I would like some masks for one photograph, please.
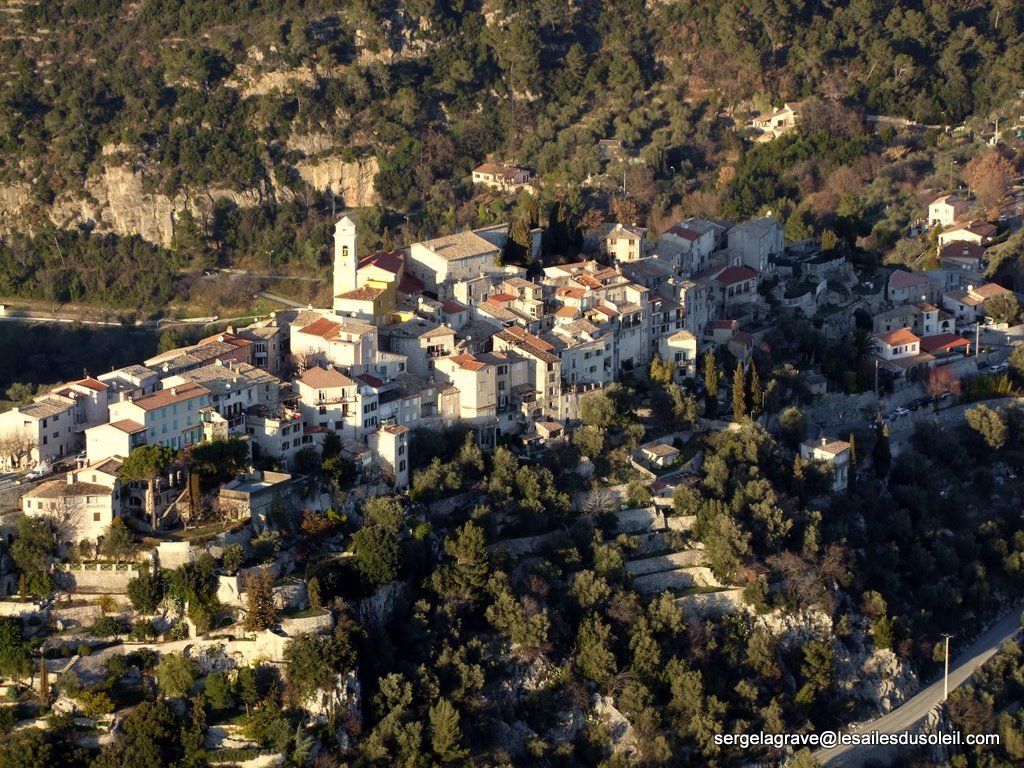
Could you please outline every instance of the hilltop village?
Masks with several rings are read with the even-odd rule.
[[[58,727],[67,744],[128,748],[118,730],[150,679],[198,732],[192,748],[220,762],[250,765],[309,757],[311,748],[363,754],[389,720],[382,709],[368,742],[360,735],[371,710],[362,689],[374,662],[354,662],[354,647],[407,620],[409,586],[422,579],[453,605],[472,605],[484,589],[497,600],[485,613],[529,675],[548,676],[555,632],[542,605],[542,583],[569,584],[579,608],[634,613],[607,601],[613,584],[649,596],[678,643],[684,615],[707,640],[741,617],[763,615],[774,653],[828,652],[823,682],[812,683],[805,658],[800,694],[819,701],[839,690],[859,707],[887,710],[916,689],[912,650],[898,645],[906,626],[875,600],[843,614],[845,645],[829,635],[838,606],[821,585],[794,594],[796,579],[841,579],[835,546],[820,543],[837,523],[815,511],[888,474],[894,456],[915,450],[912,436],[965,423],[986,436],[1017,413],[980,406],[972,417],[956,402],[983,381],[995,397],[1016,336],[1005,320],[1019,315],[1015,293],[985,280],[986,248],[999,228],[972,219],[970,202],[951,193],[929,206],[929,226],[938,229],[938,269],[860,274],[834,238],[786,243],[782,225],[770,216],[738,223],[690,218],[657,236],[629,222],[608,223],[588,244],[591,259],[543,267],[538,228],[513,264],[508,225],[459,232],[387,252],[363,253],[355,210],[336,217],[331,308],[291,308],[116,370],[68,382],[0,415],[1,459],[17,480],[5,485],[0,587],[13,701],[3,715],[21,730],[46,711],[79,717]],[[564,710],[612,729],[607,753],[632,758],[662,754],[629,705],[609,692],[588,694]],[[500,753],[518,761],[585,737],[583,722],[557,726],[520,722],[499,738]],[[579,668],[602,691],[615,672],[607,625],[594,613],[577,639],[598,649]],[[429,711],[436,754],[464,755],[458,712],[445,698]],[[527,173],[488,164],[474,180],[515,191],[531,182]],[[390,676],[373,701],[413,712]],[[778,548],[799,530],[806,561],[781,561]],[[1008,462],[992,469],[1000,484],[1016,478]],[[541,553],[558,563],[557,573],[534,569]],[[487,581],[488,562],[513,575],[515,594],[503,572]],[[957,487],[937,480],[941,499],[957,498]],[[803,620],[784,618],[806,598]],[[513,700],[539,683],[519,680]]]

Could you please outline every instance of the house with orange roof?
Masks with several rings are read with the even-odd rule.
[[[874,334],[876,341],[876,356],[881,367],[899,378],[914,378],[920,374],[923,369],[931,366],[935,360],[934,356],[921,350],[921,339],[909,329],[903,328],[893,331]]]
[[[377,428],[378,397],[372,388],[366,387],[334,368],[314,366],[309,368],[294,381],[299,395],[299,407],[306,425],[332,430],[344,439],[350,438],[360,440]]]
[[[372,369],[376,362],[378,350],[378,329],[372,325],[329,313],[321,313],[313,322],[308,322],[309,318],[300,316],[291,325],[291,353],[309,365],[319,362],[325,364],[329,363],[349,370],[352,376]]]
[[[1009,290],[995,283],[988,283],[978,286],[969,286],[966,291],[956,290],[943,292],[942,299],[942,307],[954,315],[959,322],[972,323],[985,317],[985,303],[996,296],[1011,294]]]

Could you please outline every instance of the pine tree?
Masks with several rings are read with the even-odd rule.
[[[182,727],[181,736],[181,744],[184,751],[184,755],[178,765],[182,768],[199,768],[206,765],[206,716],[202,698],[198,694],[191,699],[191,721],[188,727]]]
[[[447,554],[455,559],[452,570],[452,578],[456,588],[462,596],[470,598],[479,594],[486,582],[488,569],[488,556],[483,529],[470,521],[458,529],[455,539],[445,539],[444,547]]]
[[[278,611],[275,603],[272,589],[273,577],[268,570],[264,568],[257,573],[251,575],[246,581],[246,606],[247,610],[243,627],[248,631],[260,631],[268,629],[276,624],[278,620]]]
[[[857,482],[857,458],[855,440],[855,435],[851,432],[849,440],[849,454],[847,474],[847,492],[852,493],[856,492]]]
[[[458,711],[447,699],[441,698],[436,704],[430,708],[428,715],[431,748],[443,765],[456,762],[464,758],[469,752],[461,746],[463,735],[460,724],[460,716]]]
[[[732,389],[732,401],[734,418],[738,420],[746,416],[748,412],[747,409],[745,386],[745,372],[742,362],[737,362],[737,366],[734,373]]]
[[[750,413],[755,419],[760,416],[763,410],[764,394],[756,364],[755,366],[751,360],[750,368],[749,391],[749,399]]]

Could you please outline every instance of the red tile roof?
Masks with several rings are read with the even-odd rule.
[[[890,346],[894,346],[916,342],[920,340],[918,336],[908,329],[902,328],[891,332],[876,334],[877,338],[882,342]]]
[[[424,289],[424,285],[422,281],[409,273],[405,272],[400,279],[398,289],[402,293],[408,295],[413,295],[422,293]]]
[[[954,349],[960,347],[966,347],[971,344],[965,339],[953,333],[946,333],[920,338],[920,347],[922,352],[933,353],[937,351],[945,351]]]
[[[404,263],[404,254],[400,251],[397,250],[393,251],[373,253],[360,260],[358,269],[362,269],[372,267],[377,267],[383,270],[397,275],[401,270]]]
[[[154,392],[148,395],[134,400],[134,404],[146,410],[153,410],[211,393],[206,387],[194,382],[187,382]]]
[[[330,370],[317,366],[308,369],[297,381],[300,383],[313,388],[321,389],[340,387],[351,386],[355,383],[348,377],[336,370]]]
[[[686,227],[682,224],[678,224],[667,230],[666,234],[671,234],[682,239],[693,241],[699,239],[701,233]]]
[[[313,323],[300,329],[301,333],[327,338],[331,337],[342,325],[326,318],[322,317]]]
[[[469,307],[463,306],[460,302],[453,300],[445,300],[441,302],[444,313],[455,314],[467,311]]]
[[[890,289],[903,289],[925,284],[929,283],[929,278],[923,275],[916,274],[902,270],[896,270],[890,275],[889,282]]]
[[[721,271],[713,280],[722,285],[731,285],[756,278],[757,274],[754,270],[744,267],[730,266]]]

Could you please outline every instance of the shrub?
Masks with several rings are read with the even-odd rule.
[[[77,651],[77,655],[81,657],[86,657],[90,656],[92,651],[91,646],[85,643],[83,643],[78,646]]]
[[[121,623],[117,618],[110,616],[104,616],[96,621],[89,630],[90,634],[98,638],[110,638],[122,633],[123,628]]]
[[[114,703],[108,695],[102,692],[96,691],[84,691],[77,697],[77,703],[86,717],[94,718],[103,715],[109,714],[113,712],[115,708]]]
[[[146,619],[138,619],[133,623],[128,637],[133,641],[142,642],[150,638],[155,637],[155,632],[151,621]]]

